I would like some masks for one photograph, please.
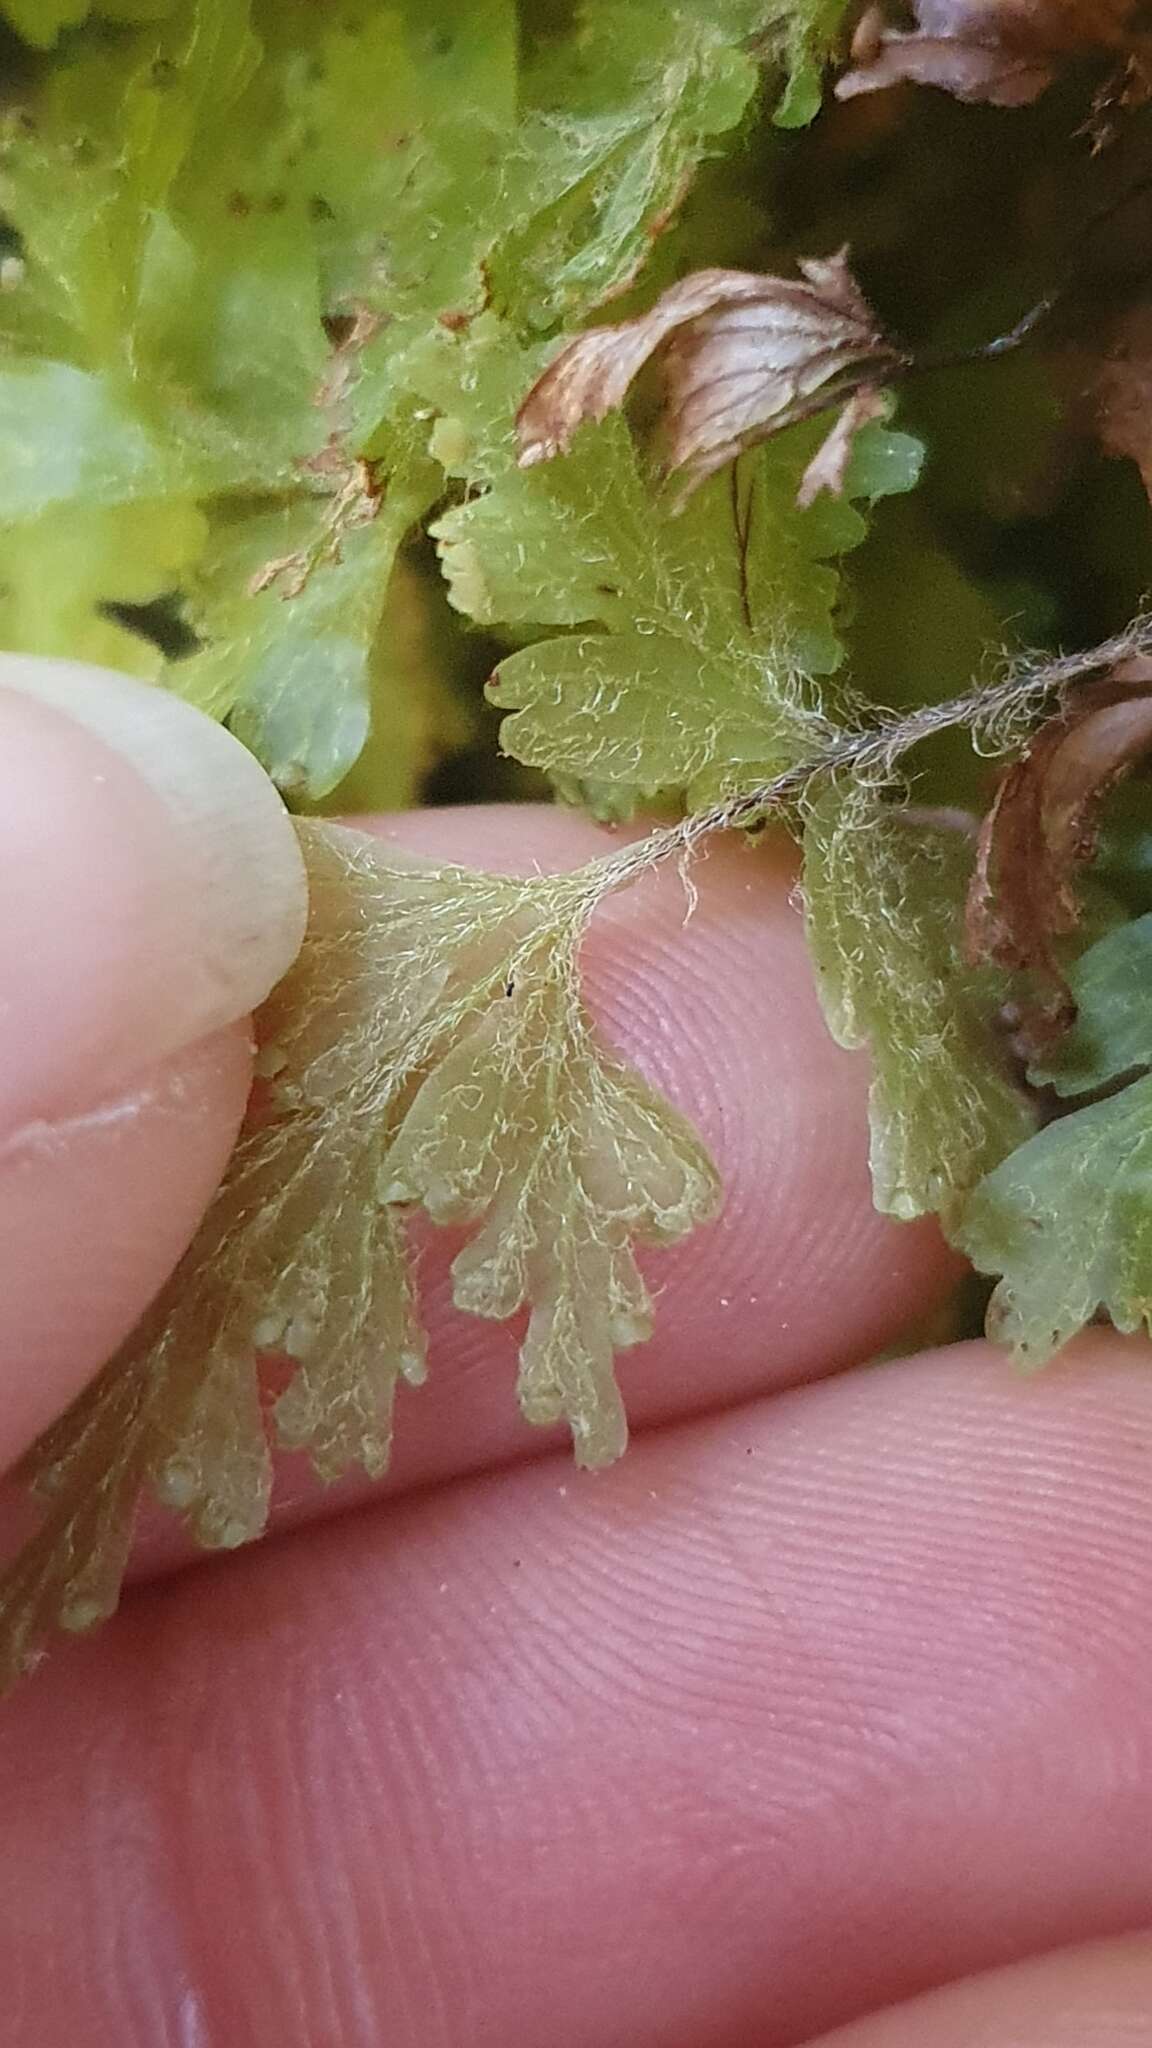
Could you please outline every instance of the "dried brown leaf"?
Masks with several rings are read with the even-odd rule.
[[[871,388],[907,360],[882,330],[840,251],[832,257],[801,259],[798,279],[714,268],[696,273],[665,291],[648,313],[625,322],[587,330],[564,348],[529,392],[516,417],[520,466],[526,467],[565,452],[578,428],[619,408],[641,367],[658,355],[666,377],[663,421],[668,469],[683,471],[689,489],[759,441],[850,396],[865,380]],[[840,488],[853,428],[848,428],[842,463],[834,451],[812,489]]]
[[[1076,1009],[1054,942],[1077,927],[1082,912],[1075,886],[1076,874],[1095,851],[1100,803],[1107,792],[1152,745],[1152,658],[1137,656],[1086,689],[1042,726],[1019,761],[1007,772],[982,828],[967,907],[967,945],[971,959],[1029,971],[1037,994],[1027,1010],[1020,1035],[1023,1048],[1033,1054],[1050,1045],[1073,1021]]]
[[[837,496],[843,493],[856,436],[866,424],[884,416],[886,408],[883,391],[877,385],[865,384],[856,390],[805,469],[797,494],[797,504],[806,508],[823,490]]]
[[[916,0],[912,30],[891,26],[884,8],[871,6],[858,25],[852,44],[853,67],[835,85],[836,96],[845,99],[903,82],[933,85],[961,100],[1010,107],[1029,105],[1049,87],[1062,61],[1090,51],[1127,52],[1140,8],[1137,0]]]

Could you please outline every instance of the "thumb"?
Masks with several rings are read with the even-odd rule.
[[[19,1453],[126,1335],[191,1238],[235,1140],[251,1077],[251,1048],[245,1018],[290,964],[303,936],[307,890],[294,832],[272,784],[237,741],[201,714],[160,690],[100,669],[54,660],[0,656],[0,1438],[0,1466]]]

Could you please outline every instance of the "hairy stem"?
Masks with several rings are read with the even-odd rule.
[[[1094,648],[1013,668],[998,680],[947,700],[855,730],[829,726],[827,744],[763,784],[713,804],[653,833],[582,870],[583,898],[590,911],[602,897],[664,862],[688,857],[700,842],[713,834],[756,824],[774,811],[801,802],[814,781],[849,770],[858,778],[871,778],[879,785],[895,780],[899,761],[919,743],[951,728],[966,727],[988,753],[1001,754],[1018,742],[1030,719],[1054,698],[1059,704],[1066,694],[1098,674],[1137,657],[1152,655],[1152,617],[1142,615],[1116,636]]]

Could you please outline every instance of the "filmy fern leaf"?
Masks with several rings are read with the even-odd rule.
[[[53,1621],[83,1628],[114,1608],[142,1486],[185,1516],[203,1545],[231,1547],[260,1533],[267,1518],[272,1465],[257,1368],[263,1353],[286,1358],[291,1376],[271,1412],[282,1445],[307,1451],[324,1479],[356,1463],[377,1477],[388,1464],[394,1387],[425,1376],[425,1349],[403,1242],[403,1210],[421,1202],[434,1219],[479,1226],[453,1267],[459,1306],[501,1320],[527,1302],[532,1310],[521,1354],[520,1401],[531,1422],[568,1421],[580,1463],[601,1464],[623,1450],[626,1432],[612,1367],[615,1353],[649,1335],[650,1302],[633,1255],[634,1242],[671,1243],[715,1212],[720,1185],[703,1146],[680,1115],[596,1043],[580,1001],[575,952],[595,895],[584,874],[526,881],[400,862],[368,836],[318,824],[301,827],[313,896],[309,934],[298,962],[260,1014],[262,1088],[223,1185],[191,1249],[135,1336],[34,1451],[27,1472],[45,1503],[45,1523],[0,1590],[0,1635],[12,1677]]]
[[[952,1208],[961,1194],[1028,1134],[1032,1121],[1024,1098],[990,1029],[989,989],[980,990],[961,959],[961,911],[970,855],[954,834],[918,827],[864,782],[827,788],[811,806],[805,834],[804,882],[809,940],[828,1024],[839,1044],[872,1047],[872,1176],[876,1206],[902,1218]]]

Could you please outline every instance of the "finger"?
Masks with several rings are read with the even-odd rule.
[[[561,2048],[779,2048],[930,1986],[1055,1946],[1152,1921],[1152,1721],[1152,1552],[1147,1535],[1152,1386],[1147,1345],[1089,1338],[1067,1365],[1025,1383],[980,1345],[840,1378],[649,1437],[609,1474],[577,1477],[552,1459],[296,1534],[137,1593],[107,1634],[58,1657],[7,1706],[0,1733],[6,1859],[0,1875],[0,1973],[21,1985],[28,2048],[78,2037],[99,2048],[178,2038],[178,2025],[250,2047],[445,2048],[516,2039]]]
[[[4,995],[0,1018],[0,1464],[13,1457],[125,1335],[184,1249],[223,1167],[243,1111],[250,1078],[249,1032],[235,1025],[283,972],[301,937],[306,895],[294,834],[271,785],[244,750],[217,726],[161,691],[80,665],[6,657],[0,660],[0,950]]]
[[[726,1194],[720,1219],[671,1250],[641,1255],[656,1301],[655,1336],[620,1360],[630,1422],[643,1428],[725,1405],[767,1387],[783,1388],[872,1353],[938,1304],[954,1283],[957,1269],[933,1225],[900,1225],[875,1213],[868,1174],[867,1063],[835,1047],[821,1018],[804,941],[791,849],[781,838],[766,846],[714,846],[693,867],[694,907],[676,871],[651,876],[605,907],[595,921],[584,956],[585,993],[603,1038],[683,1109],[713,1148]],[[431,1341],[429,1382],[399,1395],[393,1490],[547,1449],[548,1440],[519,1420],[514,1395],[519,1328],[489,1324],[452,1308],[450,1267],[461,1235],[429,1228],[418,1234],[422,1301]],[[384,838],[427,856],[511,871],[570,869],[620,842],[568,812],[533,807],[416,813],[380,825]],[[303,1511],[317,1503],[317,1489],[299,1462],[281,1479],[280,1513]]]
[[[929,2048],[1138,2048],[1152,2039],[1152,1939],[1146,1934],[1069,1950],[967,1980],[825,2036],[808,2048]]]

